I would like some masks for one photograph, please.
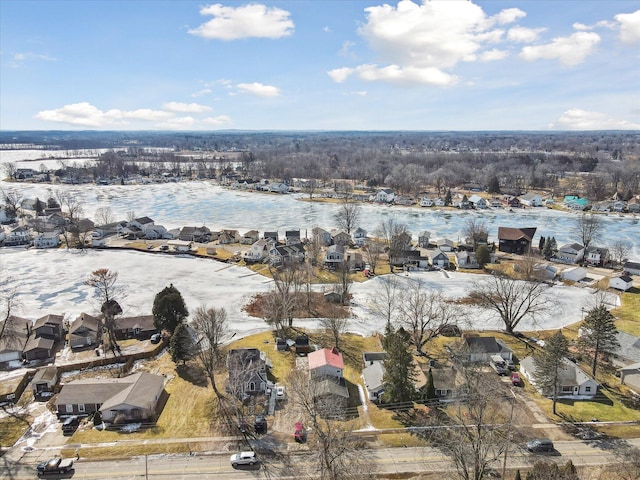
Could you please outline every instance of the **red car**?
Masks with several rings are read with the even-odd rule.
[[[519,373],[515,372],[514,371],[511,375],[511,381],[514,386],[518,386],[522,385],[522,381],[520,376]]]
[[[304,443],[306,440],[306,434],[303,423],[301,422],[296,422],[295,425],[294,434],[294,438],[296,442],[300,443]]]

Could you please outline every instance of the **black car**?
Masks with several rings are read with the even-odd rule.
[[[257,415],[255,418],[254,427],[255,433],[258,434],[266,434],[267,432],[267,422],[266,418],[262,415]]]
[[[533,452],[550,452],[554,451],[554,445],[552,441],[548,439],[544,438],[542,439],[535,439],[527,442],[526,447],[528,451]]]
[[[81,419],[77,416],[71,416],[66,418],[62,424],[62,431],[64,435],[72,435],[76,431],[78,427]]]

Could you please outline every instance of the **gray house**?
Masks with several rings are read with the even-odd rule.
[[[256,394],[265,393],[269,382],[267,378],[267,369],[271,364],[265,353],[255,348],[231,349],[227,355],[227,365],[229,376],[227,386],[227,390],[235,395],[252,394]]]
[[[492,355],[499,355],[506,360],[512,360],[513,354],[512,350],[500,340],[493,337],[479,337],[465,337],[463,340],[465,349],[468,356],[467,361],[472,362],[489,362]]]
[[[558,397],[564,398],[579,397],[592,397],[596,395],[599,384],[582,370],[579,366],[565,358],[559,373],[559,382],[557,392]],[[520,371],[543,396],[552,396],[552,391],[538,387],[535,381],[535,375],[536,369],[534,356],[530,356],[520,361]]]

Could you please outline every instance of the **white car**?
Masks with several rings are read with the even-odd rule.
[[[258,460],[255,452],[249,451],[243,451],[230,456],[230,460],[231,464],[234,468],[240,465],[253,465],[258,462]]]
[[[284,399],[286,396],[285,387],[283,386],[276,386],[276,398],[279,399]]]

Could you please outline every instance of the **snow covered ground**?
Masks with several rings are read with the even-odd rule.
[[[218,262],[213,260],[152,254],[122,250],[91,250],[84,253],[73,250],[39,250],[19,248],[10,248],[2,250],[2,266],[11,272],[21,303],[17,314],[33,320],[48,313],[65,314],[68,319],[73,319],[82,312],[97,314],[99,305],[92,288],[83,283],[92,270],[104,267],[119,272],[118,282],[127,293],[121,302],[125,315],[150,314],[155,294],[171,283],[180,290],[190,311],[201,305],[224,307],[228,313],[232,330],[240,337],[269,328],[262,319],[249,316],[242,308],[255,294],[269,290],[270,280],[256,274],[245,268]],[[581,308],[591,306],[594,300],[593,289],[558,285],[547,289],[549,311],[534,322],[521,323],[519,330],[558,328],[581,320]],[[385,321],[375,316],[370,309],[372,296],[378,295],[380,278],[375,278],[362,283],[353,284],[353,317],[349,323],[349,330],[364,335],[383,331]],[[440,272],[411,272],[409,279],[421,279],[432,289],[440,290],[449,298],[465,297],[482,275],[449,272],[446,276]],[[480,329],[494,329],[504,327],[493,315],[476,309],[468,309],[466,324],[470,327]],[[317,319],[303,319],[294,321],[300,327],[317,327]],[[608,301],[615,305],[619,298],[613,294]]]

